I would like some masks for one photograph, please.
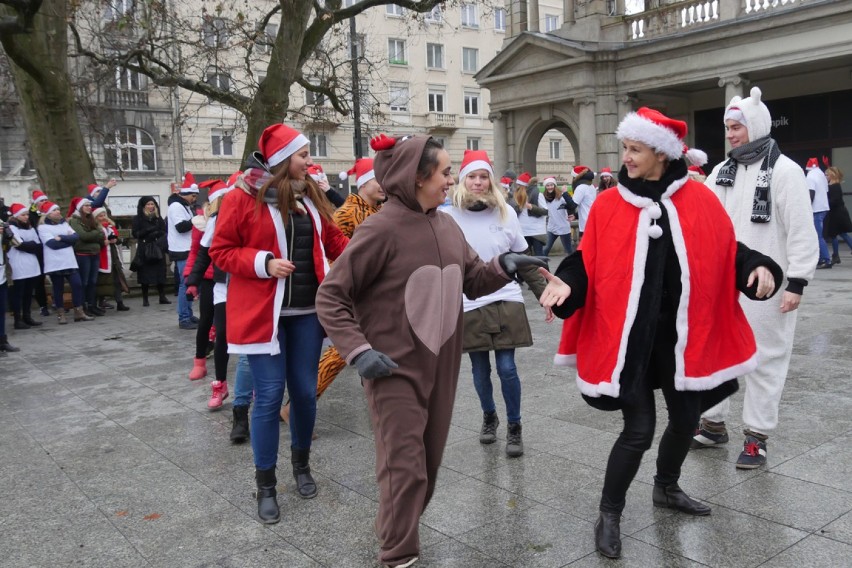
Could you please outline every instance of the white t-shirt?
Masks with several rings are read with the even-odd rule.
[[[527,248],[517,216],[513,209],[507,206],[505,220],[501,221],[499,212],[496,208],[479,211],[462,210],[454,206],[443,211],[451,216],[461,228],[469,245],[474,249],[483,261],[489,261],[495,257],[507,252],[523,253]],[[520,286],[516,282],[512,281],[496,292],[472,300],[464,296],[463,301],[463,310],[468,312],[498,301],[509,301],[520,302],[524,301]]]
[[[825,175],[820,168],[813,168],[807,172],[806,178],[809,190],[814,191],[815,195],[812,204],[813,212],[818,212],[829,211],[828,194],[828,183]]]
[[[12,246],[8,253],[8,260],[12,270],[12,279],[19,280],[41,275],[41,268],[37,256],[34,254],[23,252]],[[14,225],[10,225],[13,234],[18,241],[40,243],[36,228],[23,229]]]
[[[568,213],[566,204],[562,196],[558,196],[551,201],[544,200],[545,207],[548,209],[547,232],[557,235],[571,234],[571,222],[567,219]]]
[[[167,237],[168,243],[168,250],[175,252],[188,252],[191,247],[191,230],[181,233],[174,227],[179,223],[183,221],[190,221],[193,216],[190,206],[180,201],[173,201],[168,207],[167,219],[168,229]]]
[[[592,185],[586,184],[581,184],[576,187],[574,191],[573,199],[578,207],[577,211],[579,218],[578,223],[580,232],[584,232],[589,213],[597,194],[596,190]]]

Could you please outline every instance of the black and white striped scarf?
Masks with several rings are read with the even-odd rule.
[[[780,153],[777,143],[771,137],[767,136],[732,149],[728,154],[729,158],[725,164],[721,167],[717,175],[716,184],[723,187],[733,187],[739,163],[750,165],[762,159],[755,189],[751,219],[752,223],[769,223],[771,216],[771,198],[770,187],[773,170]]]

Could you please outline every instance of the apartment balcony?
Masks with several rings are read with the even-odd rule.
[[[457,123],[457,114],[452,114],[435,112],[431,112],[426,114],[426,126],[429,133],[445,132],[449,133],[453,132],[458,128]]]
[[[301,120],[304,126],[311,129],[333,129],[338,127],[341,123],[341,118],[332,107],[320,106],[306,108]]]
[[[111,107],[123,109],[136,108],[148,108],[149,104],[149,96],[147,91],[130,90],[108,89],[105,92],[105,104]]]

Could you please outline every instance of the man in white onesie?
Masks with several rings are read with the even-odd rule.
[[[776,142],[770,137],[771,117],[768,108],[761,101],[761,90],[754,86],[748,98],[734,97],[726,108],[724,117],[727,139],[732,147],[728,160],[716,166],[705,183],[719,197],[732,220],[738,241],[769,256],[782,267],[788,282],[783,294],[768,302],[752,302],[742,298],[741,305],[754,332],[758,348],[759,368],[743,377],[745,392],[743,415],[745,443],[736,465],[740,469],[754,469],[766,463],[767,436],[777,427],[779,405],[790,361],[799,304],[805,286],[814,275],[819,253],[806,180],[802,169],[779,150]],[[692,443],[693,448],[710,447],[727,442],[729,438],[724,422],[731,405],[727,399],[703,414],[700,427]]]

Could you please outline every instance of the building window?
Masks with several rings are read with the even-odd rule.
[[[230,88],[230,77],[228,74],[215,69],[212,69],[207,72],[206,82],[212,86],[224,91],[228,91]]]
[[[136,0],[107,0],[104,12],[104,20],[108,22],[115,22],[125,18],[132,18],[135,11]]]
[[[215,156],[233,156],[233,140],[231,131],[220,129],[211,129],[211,140],[212,154]]]
[[[258,52],[266,54],[270,53],[275,43],[276,38],[278,34],[278,24],[267,24],[263,32],[258,34],[257,43]]]
[[[305,89],[305,97],[306,105],[311,106],[325,106],[327,100],[325,95],[321,93],[316,93],[312,91]]]
[[[345,0],[344,3],[344,7],[348,8],[349,7],[353,6],[358,0]]]
[[[446,98],[446,92],[442,89],[432,89],[430,88],[427,95],[428,99],[428,106],[429,112],[443,113],[446,112],[445,102]]]
[[[495,31],[506,32],[506,10],[503,8],[497,8],[494,12]]]
[[[361,136],[361,146],[360,150],[361,152],[360,156],[367,156],[369,152],[370,147],[369,142],[369,137],[365,136]],[[353,154],[357,156],[358,154],[358,150],[355,146],[356,141],[353,136]]]
[[[317,157],[328,157],[328,151],[327,136],[324,134],[317,134],[313,133],[308,135],[310,144],[309,149],[311,155]]]
[[[547,14],[545,17],[545,32],[552,32],[558,30],[560,26],[559,21],[559,15],[551,15]]]
[[[430,22],[434,23],[438,23],[442,22],[443,18],[442,8],[439,4],[438,6],[433,7],[431,11],[426,14],[425,19]]]
[[[481,139],[477,137],[468,137],[466,141],[466,148],[469,150],[479,150],[480,148]]]
[[[550,160],[561,160],[561,141],[557,139],[551,139],[549,143],[550,155]]]
[[[229,38],[226,19],[220,18],[205,18],[202,30],[202,38],[204,43],[207,47],[216,48],[225,46]]]
[[[387,4],[386,7],[386,14],[390,16],[397,17],[401,17],[405,16],[406,12],[405,8],[402,7],[395,4]]]
[[[390,83],[389,98],[389,104],[391,112],[409,112],[409,100],[410,102],[409,88],[408,84],[400,83]]]
[[[464,3],[461,7],[462,12],[461,15],[461,24],[463,27],[478,28],[479,24],[476,5],[472,3]]]
[[[442,44],[428,43],[426,44],[427,52],[427,67],[435,69],[444,69],[444,47]]]
[[[406,48],[406,41],[402,39],[396,39],[392,38],[388,40],[388,56],[390,64],[399,65],[407,65]]]
[[[119,67],[115,68],[115,88],[119,90],[126,90],[139,91],[145,89],[146,85],[146,77],[138,72]]]
[[[156,149],[152,136],[145,131],[132,126],[117,128],[114,133],[106,135],[104,144],[105,168],[111,171],[156,171],[157,167],[156,158]]]
[[[434,136],[432,138],[439,143],[442,147],[446,147],[446,141],[444,137],[440,137]]]
[[[464,95],[464,114],[471,116],[479,116],[479,93],[466,92]]]
[[[463,50],[463,71],[467,73],[476,73],[478,70],[478,49],[474,48],[465,48]]]

